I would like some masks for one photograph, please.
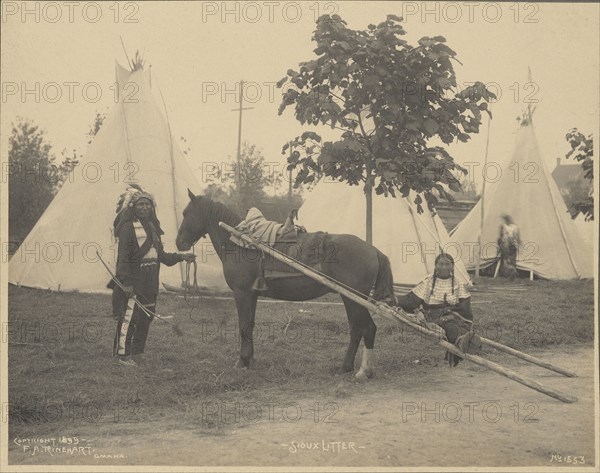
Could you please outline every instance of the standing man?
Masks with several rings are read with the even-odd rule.
[[[512,281],[517,275],[516,263],[518,251],[521,241],[519,228],[513,221],[511,216],[507,214],[503,214],[502,217],[503,222],[500,227],[499,232],[498,242],[501,260],[501,274],[505,277],[509,277]]]
[[[141,187],[135,184],[131,184],[117,204],[117,216],[114,222],[114,234],[118,241],[118,249],[116,277],[125,288],[123,291],[113,280],[108,287],[113,289],[113,314],[117,320],[117,324],[113,352],[121,364],[136,366],[141,360],[149,330],[153,317],[148,316],[134,300],[132,295],[150,312],[155,313],[159,284],[160,263],[170,266],[183,261],[194,261],[195,255],[164,252],[160,236],[164,233],[157,217],[153,195],[143,191]]]

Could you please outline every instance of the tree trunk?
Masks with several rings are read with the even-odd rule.
[[[366,201],[366,242],[373,245],[372,234],[372,187],[371,180],[372,179],[368,178],[364,188],[365,195]]]

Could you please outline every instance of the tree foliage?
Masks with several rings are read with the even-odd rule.
[[[581,196],[571,205],[575,218],[580,212],[584,214],[586,221],[594,219],[593,181],[593,138],[591,133],[587,137],[575,128],[568,132],[565,138],[569,142],[571,149],[566,155],[566,159],[573,159],[581,163],[585,178],[591,181],[590,192],[585,196]]]
[[[210,183],[205,190],[205,195],[214,200],[222,203],[229,207],[241,216],[245,216],[249,208],[256,207],[260,209],[267,218],[275,220],[283,220],[293,205],[300,206],[302,201],[299,196],[294,197],[291,204],[285,197],[268,195],[266,189],[271,186],[275,187],[281,183],[281,176],[268,166],[260,149],[253,145],[244,142],[242,148],[239,172],[236,159],[231,159],[226,168],[219,170],[216,174],[217,182]]]
[[[100,130],[106,118],[106,113],[102,112],[96,111],[96,114],[89,128],[87,135],[89,139],[87,144],[90,145],[97,134]]]
[[[12,129],[9,141],[9,226],[10,237],[21,241],[27,235],[52,200],[57,182],[57,167],[51,154],[51,146],[46,139],[45,132],[27,119],[18,118],[17,122],[12,124]]]
[[[369,24],[366,30],[353,30],[337,15],[324,15],[318,19],[313,38],[316,58],[299,64],[299,70],[290,69],[277,85],[285,89],[279,111],[281,115],[287,107],[293,106],[296,119],[303,125],[327,125],[341,131],[338,141],[324,142],[316,132],[308,131],[297,137],[291,143],[293,150],[288,167],[297,170],[295,185],[313,182],[323,174],[351,184],[364,184],[368,203],[371,187],[377,194],[394,195],[397,188],[404,197],[412,190],[423,194],[430,208],[437,202],[432,189],[451,200],[442,183],[456,192],[461,186],[452,171],[458,170],[466,174],[466,170],[456,164],[444,147],[429,145],[431,138],[438,138],[445,144],[468,141],[471,133],[478,133],[484,111],[489,113],[487,102],[495,97],[480,81],[459,92],[452,62],[457,56],[442,36],[422,37],[415,46],[402,38],[406,33],[401,24],[402,18],[392,15],[378,25]],[[417,195],[415,202],[421,212],[422,199]],[[283,148],[284,154],[290,145]]]
[[[47,140],[45,131],[28,119],[24,118],[18,118],[16,123],[12,123],[12,131],[9,140],[9,220],[10,236],[18,242],[23,240],[44,212],[54,196],[62,186],[72,171],[79,165],[81,156],[75,148],[69,153],[65,147],[60,153],[60,163],[52,153],[52,146]],[[106,117],[105,113],[97,112],[87,132],[88,146],[93,141],[93,137],[98,133]]]

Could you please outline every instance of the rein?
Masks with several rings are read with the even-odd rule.
[[[199,288],[197,282],[197,263],[195,260],[191,262],[186,260],[185,276],[184,287],[184,300],[186,304],[190,309],[189,316],[191,318],[193,312],[201,298],[201,297],[198,293]],[[190,274],[193,266],[193,285],[190,280]],[[194,296],[198,294],[198,297]],[[194,248],[192,246],[192,251]]]

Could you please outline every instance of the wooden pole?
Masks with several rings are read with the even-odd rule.
[[[240,81],[239,104],[239,108],[236,109],[232,109],[232,111],[239,111],[238,128],[237,160],[237,166],[235,180],[236,178],[236,189],[238,192],[238,198],[239,196],[240,183],[241,175],[241,154],[242,122],[242,112],[245,110],[249,110],[254,107],[243,107],[243,87],[244,81],[242,80]]]
[[[562,374],[568,377],[577,377],[577,374],[569,370],[557,366],[533,356],[527,354],[520,351],[481,336],[480,338],[483,344],[493,347],[501,351],[508,353],[537,365],[558,373]]]
[[[238,191],[238,197],[239,199],[239,194],[241,174],[241,147],[242,125],[243,99],[243,86],[244,82],[242,79],[240,82],[239,107],[238,134],[237,153],[237,157],[236,182],[236,188]]]
[[[180,218],[181,219],[178,207],[177,196],[178,195],[176,169],[175,165],[172,135],[166,104],[161,90],[159,87],[159,91],[163,105],[166,119],[169,136],[171,172],[171,184],[173,191],[173,203],[175,215],[175,221],[178,229],[181,224]],[[186,282],[184,264],[179,263],[181,282],[182,288]]]
[[[389,320],[398,321],[407,325],[434,340],[448,351],[472,362],[485,367],[497,373],[563,402],[570,403],[575,402],[577,398],[549,388],[534,380],[525,377],[509,369],[475,355],[464,353],[454,345],[440,338],[438,334],[422,326],[415,321],[410,320],[411,316],[398,308],[392,308],[382,302],[374,303],[360,295],[355,291],[340,284],[304,265],[281,253],[267,245],[254,240],[247,235],[220,221],[220,226],[237,237],[248,243],[256,246],[276,259],[285,263],[302,273],[336,292],[341,294],[368,309],[371,313],[379,315]]]
[[[485,207],[484,209],[485,199],[486,175],[485,175],[488,156],[491,118],[488,113],[488,121],[486,143],[485,153],[484,158],[483,177],[482,192],[480,201],[481,205],[480,222],[478,237],[478,243],[477,241],[478,250],[476,262],[476,270],[475,277],[479,278],[480,274],[481,252],[481,235],[483,230],[484,222],[484,217]],[[490,114],[491,112],[491,106],[490,108]]]
[[[288,203],[291,211],[292,207],[292,171],[290,168],[288,179],[289,177],[288,194]],[[292,156],[292,142],[289,143],[290,151],[290,159]]]
[[[498,275],[501,263],[501,259],[502,258],[498,259],[495,270],[493,278],[494,277],[495,279]]]
[[[429,273],[434,271],[435,267],[434,263],[427,259],[426,248],[424,248],[425,243],[424,243],[420,233],[419,227],[419,223],[414,212],[408,197],[405,197],[404,200],[408,207],[409,211],[415,230],[418,242],[419,248],[419,254],[427,272]],[[440,251],[444,251],[442,247]],[[427,263],[431,263],[428,265]]]

